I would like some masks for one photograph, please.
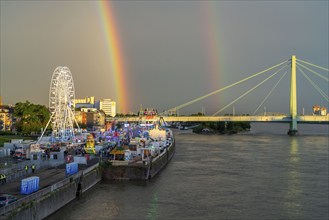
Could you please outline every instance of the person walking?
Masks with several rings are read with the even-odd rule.
[[[26,173],[28,173],[28,165],[25,165],[24,170],[25,168]]]
[[[32,163],[31,170],[32,168],[32,173],[34,173],[35,169],[35,165],[33,164]]]
[[[0,174],[0,184],[6,183],[6,175],[4,174]]]

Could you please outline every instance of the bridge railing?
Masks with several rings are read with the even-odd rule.
[[[230,115],[232,116],[163,116],[161,117],[164,121],[169,122],[207,122],[230,121],[239,121],[262,122],[291,122],[291,116],[287,115],[272,115],[254,116],[240,115],[242,116],[236,115],[237,116]],[[302,122],[306,121],[311,122],[329,122],[329,115],[324,116],[312,115],[305,115],[301,116],[297,116],[297,121]],[[148,120],[140,117],[133,117],[117,118],[116,120],[120,122],[137,122],[144,121],[155,122],[160,120],[160,116],[152,117],[152,120]]]
[[[323,116],[315,115],[308,115],[298,116],[297,119],[298,121],[305,122],[329,122],[329,114]]]

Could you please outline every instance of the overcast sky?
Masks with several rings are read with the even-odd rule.
[[[144,107],[153,107],[161,111],[177,106],[233,83],[288,59],[294,54],[298,58],[328,68],[328,1],[155,1],[111,1],[116,23],[117,33],[120,38],[123,61],[126,72],[126,92],[129,97],[129,111],[137,112],[141,103]],[[69,67],[73,75],[76,97],[96,96],[96,99],[107,98],[116,99],[114,83],[99,8],[96,1],[75,1],[66,2],[62,1],[1,1],[1,54],[0,93],[5,104],[15,104],[16,102],[28,100],[34,103],[48,105],[48,98],[50,82],[54,69],[60,65]],[[204,107],[207,114],[211,114],[222,108],[262,80],[257,78],[249,83],[243,84],[182,109],[181,113],[199,112]],[[266,108],[268,112],[289,112],[289,74],[282,81],[260,109],[260,113]],[[253,113],[278,80],[277,76],[233,105],[236,113]],[[310,113],[312,106],[316,104],[328,106],[326,102],[300,73],[298,84],[298,101],[299,113],[304,106],[306,113]],[[328,82],[310,75],[320,88],[328,94]],[[232,112],[232,106],[227,108],[225,112]],[[313,69],[327,77],[327,73]]]

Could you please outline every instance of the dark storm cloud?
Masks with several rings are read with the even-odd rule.
[[[136,111],[140,105],[158,108],[160,111],[183,103],[217,89],[213,80],[219,80],[218,85],[227,85],[290,58],[294,53],[299,58],[324,66],[328,66],[328,2],[324,1],[238,1],[232,2],[162,1],[158,2],[142,1],[114,1],[112,4],[121,41],[123,58],[127,73],[127,90],[131,101],[129,110]],[[67,65],[73,73],[77,97],[81,97],[94,95],[98,98],[114,98],[110,65],[101,22],[96,2],[77,1],[67,2],[42,2],[38,1],[18,2],[1,1],[1,75],[0,90],[5,102],[13,103],[27,99],[39,103],[48,104],[48,89],[52,72],[58,65]],[[219,103],[214,99],[230,102],[249,88],[243,86],[218,97],[193,105],[189,111],[200,111],[203,105],[210,111],[216,111],[226,104]],[[287,111],[289,102],[288,97],[289,88],[281,88],[266,105],[269,111]],[[215,38],[218,44],[212,47],[219,55],[219,69],[216,73],[208,66],[212,55],[210,50],[212,42],[207,41],[205,30],[217,30]],[[323,104],[323,100],[306,82],[300,81],[310,92],[303,92],[303,99],[299,100],[300,105],[310,109],[313,104]],[[265,92],[261,91],[237,105],[236,109],[250,113],[261,101]],[[207,22],[207,16],[212,19]],[[205,6],[211,10],[204,10]]]

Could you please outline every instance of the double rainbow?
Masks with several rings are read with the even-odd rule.
[[[118,35],[118,31],[116,27],[116,24],[113,12],[113,9],[110,1],[97,1],[100,17],[103,28],[106,45],[109,55],[109,60],[114,80],[112,84],[115,88],[115,97],[117,104],[117,112],[124,113],[128,113],[128,104],[129,102],[126,89],[128,86],[126,80],[126,75],[124,67],[123,58],[120,48],[121,48],[120,39]]]
[[[117,103],[117,111],[121,113],[127,113],[129,100],[127,94],[127,88],[129,88],[126,79],[126,73],[124,68],[123,57],[120,50],[121,48],[120,40],[116,26],[116,22],[114,17],[113,8],[110,1],[97,1],[101,21],[103,28],[106,45],[109,55],[109,62],[111,66],[111,72],[114,80],[113,84],[115,88],[115,96]],[[210,71],[212,78],[211,83],[214,88],[218,88],[218,83],[221,76],[221,61],[219,53],[219,33],[217,21],[218,19],[214,10],[214,6],[212,2],[204,2],[201,6],[205,24],[203,32],[205,33],[205,42],[208,42],[207,51],[208,51]]]

